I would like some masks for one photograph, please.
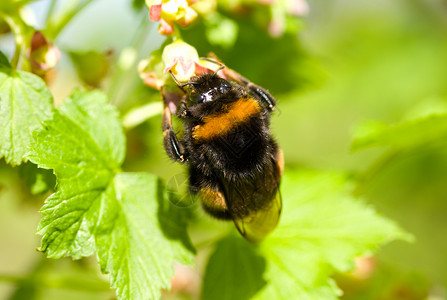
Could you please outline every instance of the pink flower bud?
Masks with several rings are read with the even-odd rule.
[[[32,37],[31,42],[31,46],[29,50],[28,54],[31,64],[32,72],[40,76],[46,75],[45,73],[54,68],[57,64],[60,58],[60,51],[51,43],[50,43],[40,31],[35,31]]]
[[[160,21],[161,17],[161,13],[162,5],[160,2],[160,4],[156,4],[151,6],[149,10],[149,17],[151,21]]]

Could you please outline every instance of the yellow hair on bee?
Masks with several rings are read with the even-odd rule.
[[[213,210],[220,211],[226,211],[228,208],[225,199],[224,195],[220,192],[209,188],[203,188],[201,189],[200,190],[200,195],[205,206],[206,206]]]
[[[221,108],[225,112],[217,112],[205,117],[203,120],[204,124],[195,126],[193,129],[192,137],[197,140],[201,141],[205,141],[224,134],[230,131],[233,127],[245,122],[252,116],[260,112],[261,108],[257,101],[252,98],[242,98]]]

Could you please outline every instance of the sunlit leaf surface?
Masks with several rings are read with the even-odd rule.
[[[120,172],[119,168],[124,158],[125,141],[120,122],[115,109],[107,103],[107,97],[101,92],[81,93],[77,92],[60,107],[52,120],[45,123],[45,129],[35,133],[29,156],[30,160],[42,167],[52,169],[56,175],[58,184],[56,192],[47,199],[41,211],[43,217],[39,226],[39,233],[43,236],[41,249],[50,257],[56,258],[67,256],[78,258],[96,253],[103,273],[111,273],[111,285],[116,288],[118,299],[157,299],[161,294],[161,289],[170,289],[170,279],[173,275],[173,262],[192,263],[192,248],[186,233],[185,219],[182,211],[171,205],[172,196],[155,176],[145,174]]]
[[[254,295],[253,299],[336,299],[340,292],[330,277],[334,271],[347,271],[353,267],[353,259],[360,255],[369,253],[381,245],[396,239],[411,240],[410,236],[402,231],[395,223],[380,216],[370,207],[351,195],[349,181],[343,174],[328,172],[306,171],[294,171],[287,174],[282,185],[282,191],[284,203],[282,218],[275,232],[257,247],[236,238],[229,238],[220,242],[211,258],[205,276],[203,295],[205,299],[246,299],[238,290],[245,288],[246,293]],[[221,264],[222,268],[217,267]]]
[[[26,72],[13,70],[9,64],[7,58],[0,51],[0,147],[0,158],[4,157],[7,163],[14,165],[18,165],[26,160],[25,155],[27,146],[31,141],[31,132],[38,129],[42,128],[42,122],[51,118],[53,106],[53,99],[43,80],[33,74]]]

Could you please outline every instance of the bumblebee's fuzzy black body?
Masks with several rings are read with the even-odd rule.
[[[244,225],[256,221],[255,226],[260,226],[256,216],[260,212],[264,212],[265,217],[272,219],[269,232],[276,226],[281,209],[279,189],[282,167],[282,159],[280,150],[270,133],[270,114],[275,103],[273,98],[269,93],[245,80],[245,87],[234,82],[230,83],[213,73],[192,78],[186,85],[190,86],[176,113],[182,119],[184,134],[178,141],[170,124],[169,110],[165,108],[164,123],[165,147],[169,156],[177,161],[189,163],[189,181],[191,193],[200,194],[204,210],[218,219],[233,219],[240,232],[249,240],[257,241],[263,238],[249,233],[244,229]]]

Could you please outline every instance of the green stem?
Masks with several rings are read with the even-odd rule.
[[[4,19],[11,29],[12,32],[14,36],[15,44],[15,51],[13,57],[11,61],[11,66],[15,69],[17,69],[22,53],[23,45],[24,47],[25,39],[23,29],[21,25],[13,18],[5,14],[0,14],[0,17]]]
[[[48,25],[49,28],[52,27],[54,28],[49,29],[51,38],[54,40],[71,20],[74,17],[81,11],[89,4],[94,0],[86,0],[85,2],[79,5],[80,1],[76,1],[79,3],[74,5],[64,13],[60,19],[55,25],[51,26],[51,20],[49,20]]]
[[[36,274],[31,274],[27,276],[22,276],[0,275],[0,282],[8,282],[13,284],[18,285],[26,281],[33,282],[38,285],[42,288],[55,288],[67,290],[79,290],[97,292],[102,292],[110,290],[109,285],[107,282],[98,278],[89,278],[91,277],[84,278],[76,276],[68,276],[60,274],[45,274],[43,273],[38,276],[33,276]]]
[[[124,79],[129,71],[134,72],[135,68],[128,66],[124,69],[118,65],[118,67],[112,76],[112,79],[109,86],[107,93],[110,99],[110,102],[118,106],[120,104],[117,98],[120,89],[122,89]],[[145,40],[146,40],[149,30],[153,25],[147,21],[147,17],[145,13],[141,18],[140,24],[137,31],[131,41],[129,45],[135,45],[131,47],[135,52],[135,58],[137,58],[140,53]],[[132,63],[135,64],[135,62]]]
[[[163,106],[160,100],[157,102],[152,102],[140,107],[131,110],[124,116],[122,122],[125,129],[130,129],[142,123],[152,117],[161,114],[163,110]]]
[[[26,277],[20,276],[2,275],[0,275],[0,282],[4,282],[17,283],[26,279]]]
[[[48,27],[49,22],[52,15],[54,11],[54,10],[57,0],[51,0],[51,2],[49,8],[47,12],[46,19],[46,27]]]
[[[181,32],[178,25],[176,24],[174,24],[174,30],[172,34],[169,36],[171,37],[173,41],[175,41],[179,39],[182,40]]]

